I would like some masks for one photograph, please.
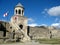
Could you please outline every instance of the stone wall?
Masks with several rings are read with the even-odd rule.
[[[31,38],[32,39],[46,38],[50,39],[51,38],[60,38],[60,30],[57,30],[53,28],[52,30],[51,28],[42,26],[38,27],[29,27],[28,25],[27,29],[28,27],[27,31],[28,31],[27,33]],[[6,36],[5,37],[9,39],[9,38],[13,38],[13,33],[11,33],[10,24],[7,22],[0,22],[0,42],[5,41],[4,40],[3,38],[4,36],[4,31],[6,31],[5,35],[6,33]],[[21,37],[20,35],[19,37]],[[2,25],[2,26],[1,27],[1,25]],[[2,41],[1,41],[1,40],[2,40]]]
[[[0,38],[2,38],[4,33],[3,31],[0,31]]]
[[[32,39],[36,39],[43,38],[49,38],[47,39],[54,38],[60,38],[60,30],[54,29],[50,29],[47,27],[30,27],[29,30],[30,28],[29,33],[29,37],[30,35]]]
[[[52,38],[60,38],[60,30],[53,29],[55,30],[51,30],[52,34]]]
[[[44,27],[43,28],[41,27],[30,27],[30,32],[29,30],[30,33],[29,34],[32,38],[33,39],[45,38],[50,38],[49,35],[50,37],[49,29],[48,29]]]

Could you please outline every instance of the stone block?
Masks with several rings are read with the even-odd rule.
[[[2,38],[4,33],[3,31],[0,31],[0,38]]]

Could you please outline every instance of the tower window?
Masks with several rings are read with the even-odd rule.
[[[19,8],[19,14],[21,14],[21,10]]]
[[[17,11],[16,9],[16,13],[17,15]]]
[[[22,11],[22,16],[23,14],[23,9]]]

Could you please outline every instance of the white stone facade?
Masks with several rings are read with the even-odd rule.
[[[11,17],[10,25],[12,29],[11,30],[12,32],[15,31],[15,39],[17,36],[20,36],[21,38],[22,34],[25,36],[22,38],[23,39],[22,41],[30,40],[29,36],[27,35],[27,18],[24,16],[24,12],[23,11],[24,11],[24,9],[20,3],[15,7],[15,9],[14,9],[14,15]],[[23,33],[21,34],[21,33]],[[21,34],[21,35],[20,35]]]

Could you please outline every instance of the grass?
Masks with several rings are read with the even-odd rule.
[[[60,44],[60,39],[38,39],[34,40],[40,42],[38,43],[49,44]]]
[[[43,44],[60,44],[60,39],[35,39],[35,41],[40,43]],[[22,42],[16,42],[12,41],[14,42],[2,43],[0,43],[1,44],[5,44],[16,43],[24,43]]]

